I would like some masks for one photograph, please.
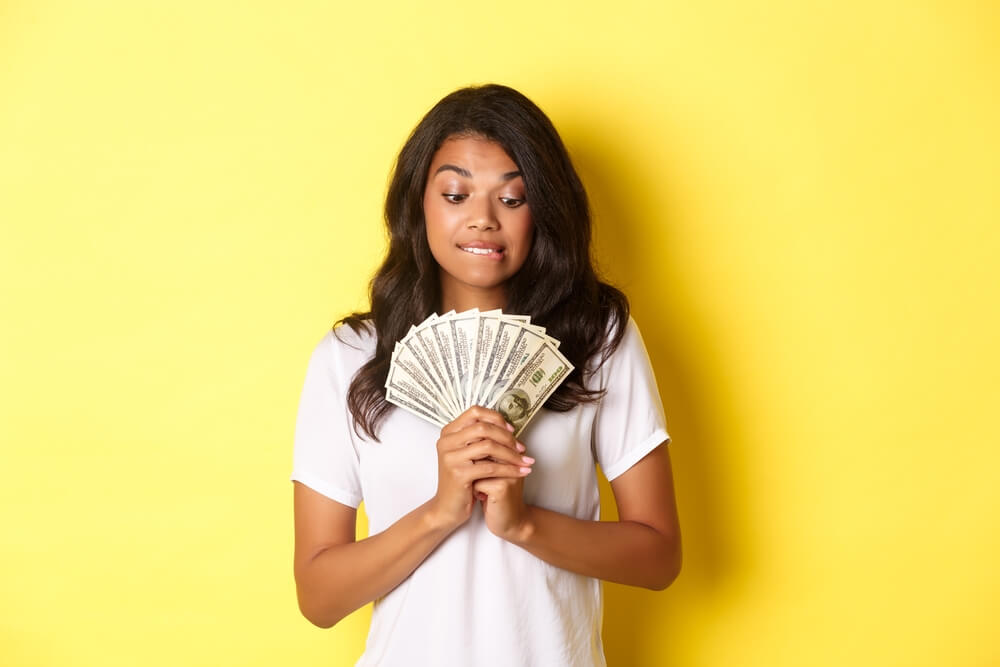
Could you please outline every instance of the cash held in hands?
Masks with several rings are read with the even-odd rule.
[[[574,368],[558,350],[559,341],[545,334],[545,328],[531,324],[528,316],[506,314],[498,310],[480,312],[476,309],[459,313],[433,314],[420,324],[414,326],[395,346],[385,387],[389,402],[437,425],[444,426],[474,404],[498,411],[515,429],[515,438],[519,435],[544,403]]]

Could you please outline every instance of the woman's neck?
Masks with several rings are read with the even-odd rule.
[[[502,286],[484,289],[463,285],[442,286],[441,303],[442,313],[452,311],[461,312],[477,308],[481,311],[497,309],[502,309],[506,306],[507,298],[506,289]]]

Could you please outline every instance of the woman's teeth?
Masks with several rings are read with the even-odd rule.
[[[485,255],[502,252],[501,250],[495,249],[482,248],[470,247],[463,247],[462,250],[474,254],[481,255]]]

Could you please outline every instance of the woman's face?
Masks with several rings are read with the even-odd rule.
[[[506,283],[521,268],[530,252],[533,230],[530,208],[525,199],[525,187],[518,167],[500,145],[478,136],[447,139],[434,156],[430,165],[423,203],[427,237],[431,252],[439,266],[444,305],[460,303],[463,308],[482,303],[486,308],[505,303]]]

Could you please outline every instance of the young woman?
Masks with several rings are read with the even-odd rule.
[[[603,665],[601,579],[659,590],[672,583],[680,568],[680,541],[663,411],[649,359],[623,293],[597,279],[590,257],[591,225],[586,195],[555,128],[539,108],[511,87],[491,85],[461,89],[445,97],[422,119],[400,151],[384,208],[390,239],[387,257],[371,283],[371,311],[347,317],[318,343],[309,362],[296,425],[294,457],[295,575],[300,611],[314,624],[326,629],[371,600],[375,602],[366,648],[357,665],[512,666]],[[431,314],[476,309],[527,315],[561,343],[560,351],[576,368],[516,440],[500,413],[474,406],[440,429],[386,402],[384,387],[395,343]],[[620,520],[600,522],[596,461],[611,482]],[[364,500],[371,537],[355,541],[356,508]]]

